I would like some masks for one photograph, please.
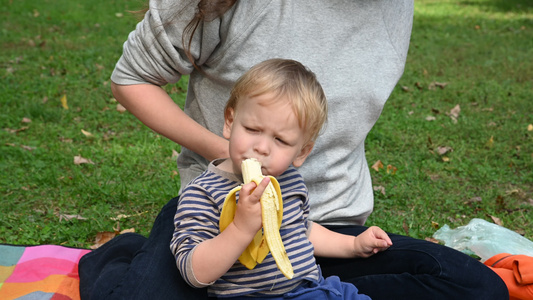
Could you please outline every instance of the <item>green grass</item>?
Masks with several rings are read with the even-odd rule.
[[[1,32],[0,73],[0,148],[0,243],[27,244],[47,243],[83,247],[91,246],[98,232],[130,228],[147,235],[160,208],[179,191],[179,183],[173,151],[180,151],[179,146],[154,133],[127,112],[120,113],[109,89],[109,77],[122,51],[122,44],[137,21],[127,11],[141,8],[143,3],[121,0],[82,2],[59,0],[38,1],[6,1],[0,9]],[[375,210],[366,224],[378,225],[389,231],[421,238],[430,237],[439,225],[459,226],[476,217],[491,220],[491,216],[500,218],[506,227],[533,238],[533,132],[527,130],[533,122],[533,5],[527,0],[417,1],[413,32],[405,73],[387,103],[380,119],[367,138],[367,156],[370,166],[380,159],[386,167],[378,172],[371,170],[375,187],[384,189],[384,194],[376,190]],[[186,79],[168,88],[177,103],[183,103]],[[74,157],[80,155],[95,163],[74,165]],[[448,114],[458,104],[461,111],[455,123]],[[440,156],[437,147],[450,147],[452,151]],[[398,169],[394,174],[385,172],[388,164]],[[61,214],[83,217],[65,221]],[[122,214],[130,216],[118,222],[112,219]],[[60,99],[66,95],[68,110],[63,107]],[[429,88],[435,83],[447,83],[444,87]],[[86,137],[81,130],[89,131],[93,137]]]

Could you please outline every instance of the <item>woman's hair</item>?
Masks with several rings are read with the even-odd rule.
[[[323,90],[314,73],[297,61],[285,59],[271,59],[262,62],[254,66],[239,78],[235,84],[232,90],[224,112],[226,118],[229,116],[232,110],[236,115],[240,101],[270,93],[274,94],[272,101],[275,103],[279,98],[287,99],[291,105],[296,115],[300,127],[306,131],[308,142],[315,141],[327,119],[327,101]]]
[[[197,5],[196,13],[184,29],[182,36],[182,43],[185,47],[185,54],[190,61],[197,70],[202,71],[200,67],[196,65],[195,60],[191,53],[191,46],[194,34],[200,25],[204,22],[212,21],[222,16],[226,12],[235,4],[237,0],[200,0]],[[138,15],[141,20],[149,9],[149,2],[146,2],[142,9],[135,11],[131,12]],[[162,24],[165,26],[172,23],[172,19],[168,23]],[[178,17],[180,13],[179,13],[174,17]]]
[[[194,34],[197,29],[202,22],[208,22],[220,17],[234,5],[237,0],[200,0],[197,6],[197,10],[193,18],[184,29],[182,36],[182,42],[185,47],[185,52],[188,58],[195,68],[201,71],[201,69],[197,66],[193,57],[191,53],[191,46]]]

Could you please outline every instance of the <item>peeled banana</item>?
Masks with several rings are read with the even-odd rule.
[[[283,204],[281,192],[278,181],[270,175],[270,182],[260,199],[262,211],[262,223],[263,227],[258,231],[251,242],[239,258],[239,261],[249,269],[253,269],[257,264],[262,262],[270,251],[279,269],[286,278],[292,279],[294,272],[288,256],[283,245],[279,230],[280,229],[283,215]],[[236,193],[242,188],[239,186],[230,191],[226,197],[223,206],[219,223],[221,232],[233,221],[236,209]],[[254,181],[258,185],[264,177],[261,171],[261,165],[257,160],[252,158],[243,161],[241,166],[242,170],[244,184]]]

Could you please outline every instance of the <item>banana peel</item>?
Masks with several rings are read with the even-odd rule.
[[[253,269],[257,264],[261,264],[270,251],[279,269],[286,278],[292,279],[294,272],[291,264],[283,244],[279,231],[281,225],[283,214],[283,203],[280,186],[277,180],[270,175],[270,182],[260,199],[262,210],[262,227],[256,234],[253,239],[244,251],[239,258],[240,262],[249,269]],[[220,231],[222,232],[233,221],[237,205],[236,202],[236,195],[240,190],[242,186],[238,186],[230,191],[226,197],[223,205],[219,222]],[[264,177],[261,171],[261,165],[256,159],[248,159],[242,162],[242,171],[244,184],[254,181],[258,186]]]

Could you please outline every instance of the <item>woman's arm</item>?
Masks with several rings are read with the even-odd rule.
[[[370,227],[358,236],[345,235],[330,230],[317,223],[313,223],[309,237],[315,249],[315,255],[325,257],[347,258],[360,257],[368,257],[380,251],[383,251],[389,248],[392,244],[392,242],[386,233],[378,227],[374,226]]]
[[[186,115],[180,108],[161,87],[149,84],[127,85],[120,85],[112,83],[111,88],[116,99],[129,111],[147,126],[162,135],[211,161],[217,158],[224,158],[229,156],[228,151],[228,141],[225,139],[211,132]]]

